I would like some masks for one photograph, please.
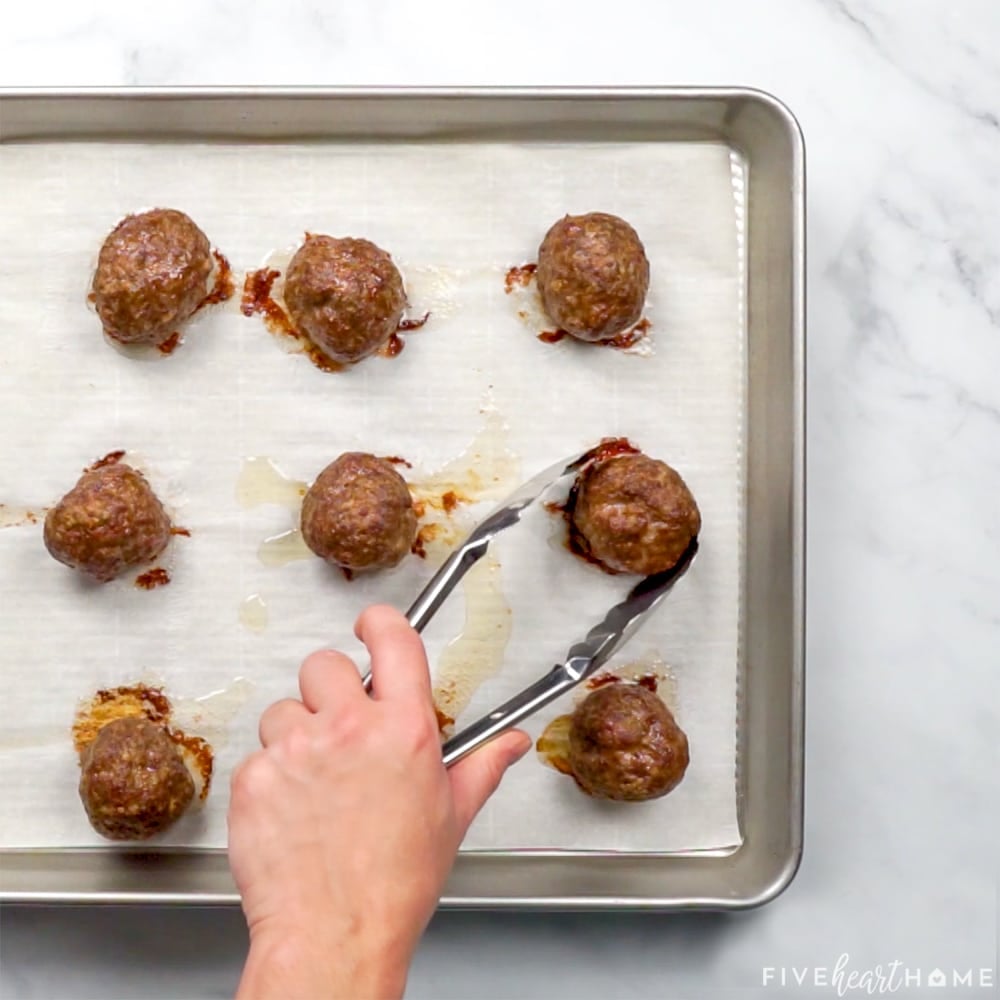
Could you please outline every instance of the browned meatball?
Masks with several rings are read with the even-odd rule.
[[[169,209],[156,209],[144,213],[128,216],[119,223],[106,239],[101,249],[92,288],[96,308],[108,336],[122,343],[159,343],[170,335],[193,314],[206,295],[213,262],[209,241],[205,235],[185,213]]]
[[[125,463],[116,463],[87,470],[71,490],[47,514],[44,526],[44,543],[55,559],[92,577],[100,582],[107,582],[132,567],[152,560],[163,551],[171,537],[171,521],[143,475]]]
[[[681,782],[689,762],[688,740],[667,707],[657,695],[636,684],[616,683],[593,690],[573,713],[569,739],[569,765],[579,786],[590,796],[621,801],[641,801],[666,795]]]
[[[571,513],[572,524],[586,553],[612,571],[647,575],[664,571],[675,565],[702,526],[696,502],[680,475],[666,463],[639,453],[620,455],[599,461],[585,469],[579,476]]]
[[[352,571],[384,569],[398,564],[411,549],[417,533],[417,519],[407,484],[389,462],[369,453],[344,453],[320,473],[302,501],[301,528],[305,542],[314,553],[333,564]]]
[[[603,213],[591,213],[580,216],[566,216],[550,228],[540,245],[536,278],[543,306],[553,322],[576,338],[592,342],[607,340],[636,323],[640,318],[649,285],[649,264],[642,244],[634,229],[619,217]]]
[[[307,234],[306,240],[289,263],[284,292],[285,301],[294,326],[335,362],[354,363],[373,353],[385,344],[398,327],[406,302],[402,278],[390,255],[368,240]]]
[[[164,729],[145,718],[128,717],[115,720],[104,726],[82,754],[79,793],[92,826],[101,835],[113,840],[138,840],[148,838],[168,828],[184,813],[194,797],[195,785],[176,745]]]

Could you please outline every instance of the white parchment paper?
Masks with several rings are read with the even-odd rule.
[[[70,489],[83,467],[112,449],[126,448],[191,538],[176,538],[164,560],[173,582],[150,593],[133,588],[133,575],[103,587],[89,585],[46,555],[39,523],[0,528],[0,773],[4,794],[0,847],[101,845],[77,799],[78,766],[68,733],[77,702],[101,686],[161,682],[179,705],[178,719],[216,744],[217,771],[210,799],[160,839],[166,844],[223,847],[229,772],[256,744],[258,715],[271,700],[295,694],[298,662],[317,646],[334,645],[358,653],[350,627],[360,608],[375,599],[407,607],[433,568],[414,556],[393,572],[348,583],[316,559],[268,568],[256,556],[261,540],[291,527],[295,514],[278,505],[241,508],[234,491],[245,457],[268,456],[292,477],[307,480],[348,448],[407,457],[413,479],[429,475],[464,451],[490,420],[506,425],[502,445],[517,457],[524,477],[609,435],[624,435],[681,470],[704,515],[701,553],[686,579],[616,662],[655,652],[676,677],[677,718],[691,740],[691,765],[682,786],[666,798],[638,806],[594,802],[532,755],[516,767],[468,834],[465,849],[714,850],[736,845],[735,738],[743,487],[744,348],[742,306],[742,191],[729,148],[710,144],[358,145],[42,144],[0,146],[0,504],[39,511]],[[143,361],[126,358],[107,345],[85,298],[100,242],[121,215],[156,205],[185,209],[228,256],[237,278],[308,231],[368,237],[392,253],[408,284],[413,314],[430,307],[432,318],[396,359],[373,358],[344,373],[326,374],[281,349],[259,320],[242,317],[235,303],[200,314],[170,358]],[[533,259],[546,228],[564,213],[595,210],[617,213],[634,223],[653,267],[647,315],[653,325],[648,356],[536,339],[502,286],[506,267]],[[540,513],[499,545],[499,579],[512,624],[502,672],[480,688],[460,723],[476,717],[548,669],[629,588],[630,579],[605,576],[560,549],[557,520]],[[462,590],[424,635],[433,661],[463,627]],[[266,603],[268,625],[258,633],[239,623],[239,608],[251,593]],[[568,698],[526,725],[533,736],[572,702]]]

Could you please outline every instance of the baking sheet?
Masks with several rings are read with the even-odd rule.
[[[684,783],[666,799],[634,807],[593,802],[531,756],[518,766],[469,833],[465,849],[714,850],[738,844],[735,781],[744,383],[740,172],[727,146],[707,144],[353,145],[36,144],[0,150],[0,189],[8,194],[0,237],[0,314],[7,336],[0,372],[3,469],[0,503],[38,510],[67,491],[82,466],[116,447],[128,448],[192,538],[176,540],[166,561],[174,581],[156,592],[136,591],[128,578],[103,588],[88,587],[45,555],[37,525],[0,530],[0,630],[7,661],[0,682],[5,719],[0,765],[8,806],[0,830],[0,847],[100,845],[76,799],[77,768],[68,731],[76,701],[99,687],[142,680],[163,683],[218,750],[215,788],[204,809],[190,813],[160,843],[223,847],[226,788],[231,766],[256,745],[256,718],[270,700],[294,693],[297,662],[312,649],[328,643],[355,650],[349,623],[374,598],[405,607],[432,570],[416,558],[389,574],[346,583],[316,559],[267,568],[256,557],[259,542],[293,524],[293,514],[277,504],[242,509],[234,493],[245,457],[267,456],[295,478],[310,479],[337,453],[352,448],[406,456],[419,480],[466,452],[475,438],[517,458],[500,464],[512,481],[611,434],[623,434],[681,470],[698,499],[704,519],[702,550],[691,574],[617,661],[657,652],[676,679],[677,717],[690,738],[692,762]],[[83,301],[98,246],[119,216],[155,204],[187,210],[241,272],[310,231],[367,236],[392,252],[408,282],[414,313],[429,304],[434,315],[395,360],[373,359],[344,374],[325,374],[280,348],[257,320],[244,319],[233,305],[199,316],[174,356],[147,362],[125,358],[107,346]],[[652,355],[537,342],[502,289],[505,267],[531,259],[548,224],[564,212],[614,211],[636,224],[652,262]],[[557,522],[540,515],[499,546],[500,586],[512,623],[502,671],[476,693],[467,717],[498,702],[543,671],[627,589],[627,581],[605,576],[571,558],[552,540]],[[425,634],[433,662],[463,627],[459,594]],[[262,595],[269,622],[261,633],[241,625],[239,609],[251,594]],[[526,726],[535,735],[560,708],[557,704]]]

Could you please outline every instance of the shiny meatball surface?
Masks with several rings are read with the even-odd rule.
[[[701,527],[700,513],[694,498],[680,475],[666,463],[641,454],[624,454],[600,461],[584,470],[579,478],[571,518],[586,553],[614,572],[647,575],[667,570],[676,564]]]
[[[164,550],[171,538],[171,522],[162,505],[142,474],[125,463],[119,462],[86,471],[74,487],[48,513],[45,519],[43,537],[47,549],[56,560],[101,582],[107,582],[132,567],[152,560]]]
[[[192,802],[195,792],[194,782],[176,745],[162,727],[146,719],[129,717],[115,720],[104,726],[82,754],[79,793],[91,824],[98,833],[111,840],[142,840],[161,832],[176,822]]]
[[[370,454],[351,452],[342,455],[322,471],[302,501],[301,528],[305,542],[314,553],[334,565],[353,571],[385,569],[397,565],[411,549],[417,534],[417,521],[410,492],[405,481],[388,461]]]
[[[649,264],[642,244],[634,229],[620,217],[603,213],[590,213],[585,215],[564,217],[549,229],[539,249],[536,279],[543,306],[553,322],[573,336],[584,341],[596,342],[609,339],[633,325],[640,319],[649,286]]]
[[[657,695],[640,686],[627,683],[616,683],[595,689],[573,713],[569,739],[569,765],[579,786],[590,796],[621,801],[641,801],[666,795],[681,782],[689,762],[688,740],[667,707]]]
[[[107,336],[126,344],[159,343],[171,335],[193,314],[207,294],[213,262],[208,238],[185,213],[170,209],[155,209],[124,218],[107,237],[101,249],[92,285],[94,302]]]
[[[388,253],[366,239],[342,238],[310,234],[289,263],[284,292],[285,302],[294,326],[336,363],[354,363],[373,353],[386,344],[399,325],[406,303],[402,277]]]

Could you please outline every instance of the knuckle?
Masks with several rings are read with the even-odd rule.
[[[428,712],[422,711],[418,713],[411,713],[400,726],[402,732],[409,750],[416,754],[425,753],[432,749],[439,754],[441,743],[440,734],[435,718]]]
[[[235,802],[255,798],[263,792],[271,783],[270,764],[263,752],[258,752],[251,755],[234,769],[230,783],[231,799]]]

